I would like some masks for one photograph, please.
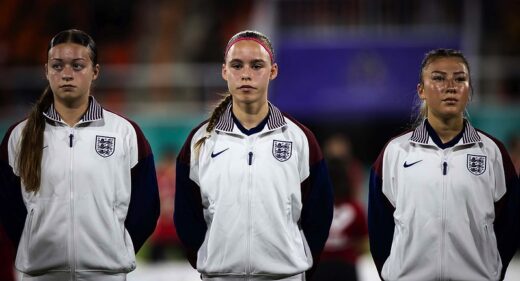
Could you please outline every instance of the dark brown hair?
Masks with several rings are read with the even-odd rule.
[[[40,190],[41,176],[41,164],[43,152],[43,135],[46,123],[43,114],[50,106],[53,102],[53,94],[49,86],[47,86],[40,97],[34,105],[28,115],[26,124],[22,132],[20,151],[18,161],[18,168],[20,176],[27,192],[36,192]],[[52,38],[48,45],[47,52],[54,46],[64,43],[75,43],[87,47],[89,51],[90,58],[94,66],[97,64],[97,51],[96,44],[89,35],[82,31],[74,29],[70,29],[61,32]]]

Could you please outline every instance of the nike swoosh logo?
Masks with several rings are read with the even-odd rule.
[[[230,148],[227,148],[219,152],[215,153],[212,152],[211,157],[214,158],[216,157],[222,153],[229,149]]]
[[[418,161],[408,164],[407,165],[406,161],[404,162],[403,167],[406,168],[407,168],[416,164],[424,160],[418,160]]]

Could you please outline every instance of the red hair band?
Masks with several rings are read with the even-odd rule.
[[[227,57],[227,54],[230,48],[236,43],[240,41],[247,40],[251,40],[256,42],[262,46],[268,53],[270,57],[271,63],[273,63],[274,62],[272,53],[269,48],[268,48],[264,42],[256,38],[250,37],[241,37],[234,40],[229,43],[228,44],[225,51],[225,57]]]

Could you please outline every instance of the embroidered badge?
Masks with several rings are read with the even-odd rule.
[[[96,136],[96,138],[95,149],[98,154],[103,157],[108,157],[110,156],[114,153],[115,149],[115,140],[117,140],[113,137],[101,136]]]
[[[288,141],[281,141],[273,140],[273,144],[272,151],[273,155],[278,161],[282,162],[286,161],[291,157],[292,153],[292,142]]]
[[[480,175],[484,173],[486,169],[486,158],[488,157],[481,155],[476,155],[468,154],[467,157],[467,167],[470,172],[475,175]]]

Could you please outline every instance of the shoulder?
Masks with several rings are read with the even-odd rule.
[[[116,113],[106,109],[103,109],[103,118],[107,126],[112,127],[116,130],[119,128],[121,130],[129,130],[137,132],[141,132],[141,130],[138,124],[129,118],[125,116],[118,113]]]
[[[386,145],[386,147],[402,146],[404,144],[408,144],[410,141],[410,137],[411,139],[414,130],[413,129],[409,129],[391,138]]]
[[[311,130],[291,116],[285,113],[283,113],[284,118],[287,123],[287,125],[292,132],[299,135],[304,139],[305,139],[308,144],[309,151],[310,157],[310,163],[315,163],[320,161],[323,157],[319,144],[314,134]]]
[[[199,140],[201,138],[206,135],[206,129],[208,125],[208,120],[205,120],[203,121],[192,129],[189,134],[186,140],[186,143],[191,143],[191,142]]]
[[[286,122],[291,129],[305,135],[306,138],[310,140],[314,140],[316,139],[312,131],[304,125],[291,116],[286,113],[282,113]]]
[[[501,150],[504,149],[505,149],[505,145],[499,140],[490,134],[479,129],[476,129],[477,132],[481,139],[481,141],[489,146],[496,146],[496,148]]]
[[[208,120],[205,120],[198,125],[194,128],[191,131],[188,135],[185,142],[180,151],[178,155],[178,161],[186,164],[190,163],[191,153],[191,152],[193,145],[192,146],[193,141],[196,141],[203,137],[205,134],[208,123]]]
[[[399,150],[404,146],[408,145],[414,129],[409,129],[395,136],[388,141],[383,147],[381,151],[373,165],[373,168],[377,171],[381,171],[383,163],[384,157],[389,154],[394,153]]]
[[[489,153],[493,154],[494,151],[497,156],[499,155],[501,156],[500,158],[504,160],[510,158],[506,146],[499,140],[490,134],[479,129],[476,129],[477,132],[481,139],[481,141],[484,147],[483,148]]]
[[[513,163],[506,147],[501,141],[489,134],[481,130],[477,129],[477,133],[478,133],[484,146],[484,150],[487,152],[488,156],[492,156],[491,161],[498,161],[497,163],[503,167],[505,174],[506,178],[511,179],[516,178],[517,174]]]
[[[10,140],[14,137],[15,140],[18,140],[21,136],[23,129],[24,128],[27,121],[26,119],[13,123],[9,128],[8,128],[3,138],[2,142],[0,146],[0,158],[5,160],[8,159],[9,148],[9,144]]]
[[[12,124],[7,130],[4,136],[5,137],[9,137],[13,135],[21,134],[27,122],[27,119],[22,119],[24,120],[20,120]]]
[[[130,137],[130,140],[137,142],[138,159],[142,159],[148,155],[152,154],[151,148],[143,132],[137,123],[126,117],[122,115],[103,109],[103,118],[106,124],[109,128],[108,129]]]

